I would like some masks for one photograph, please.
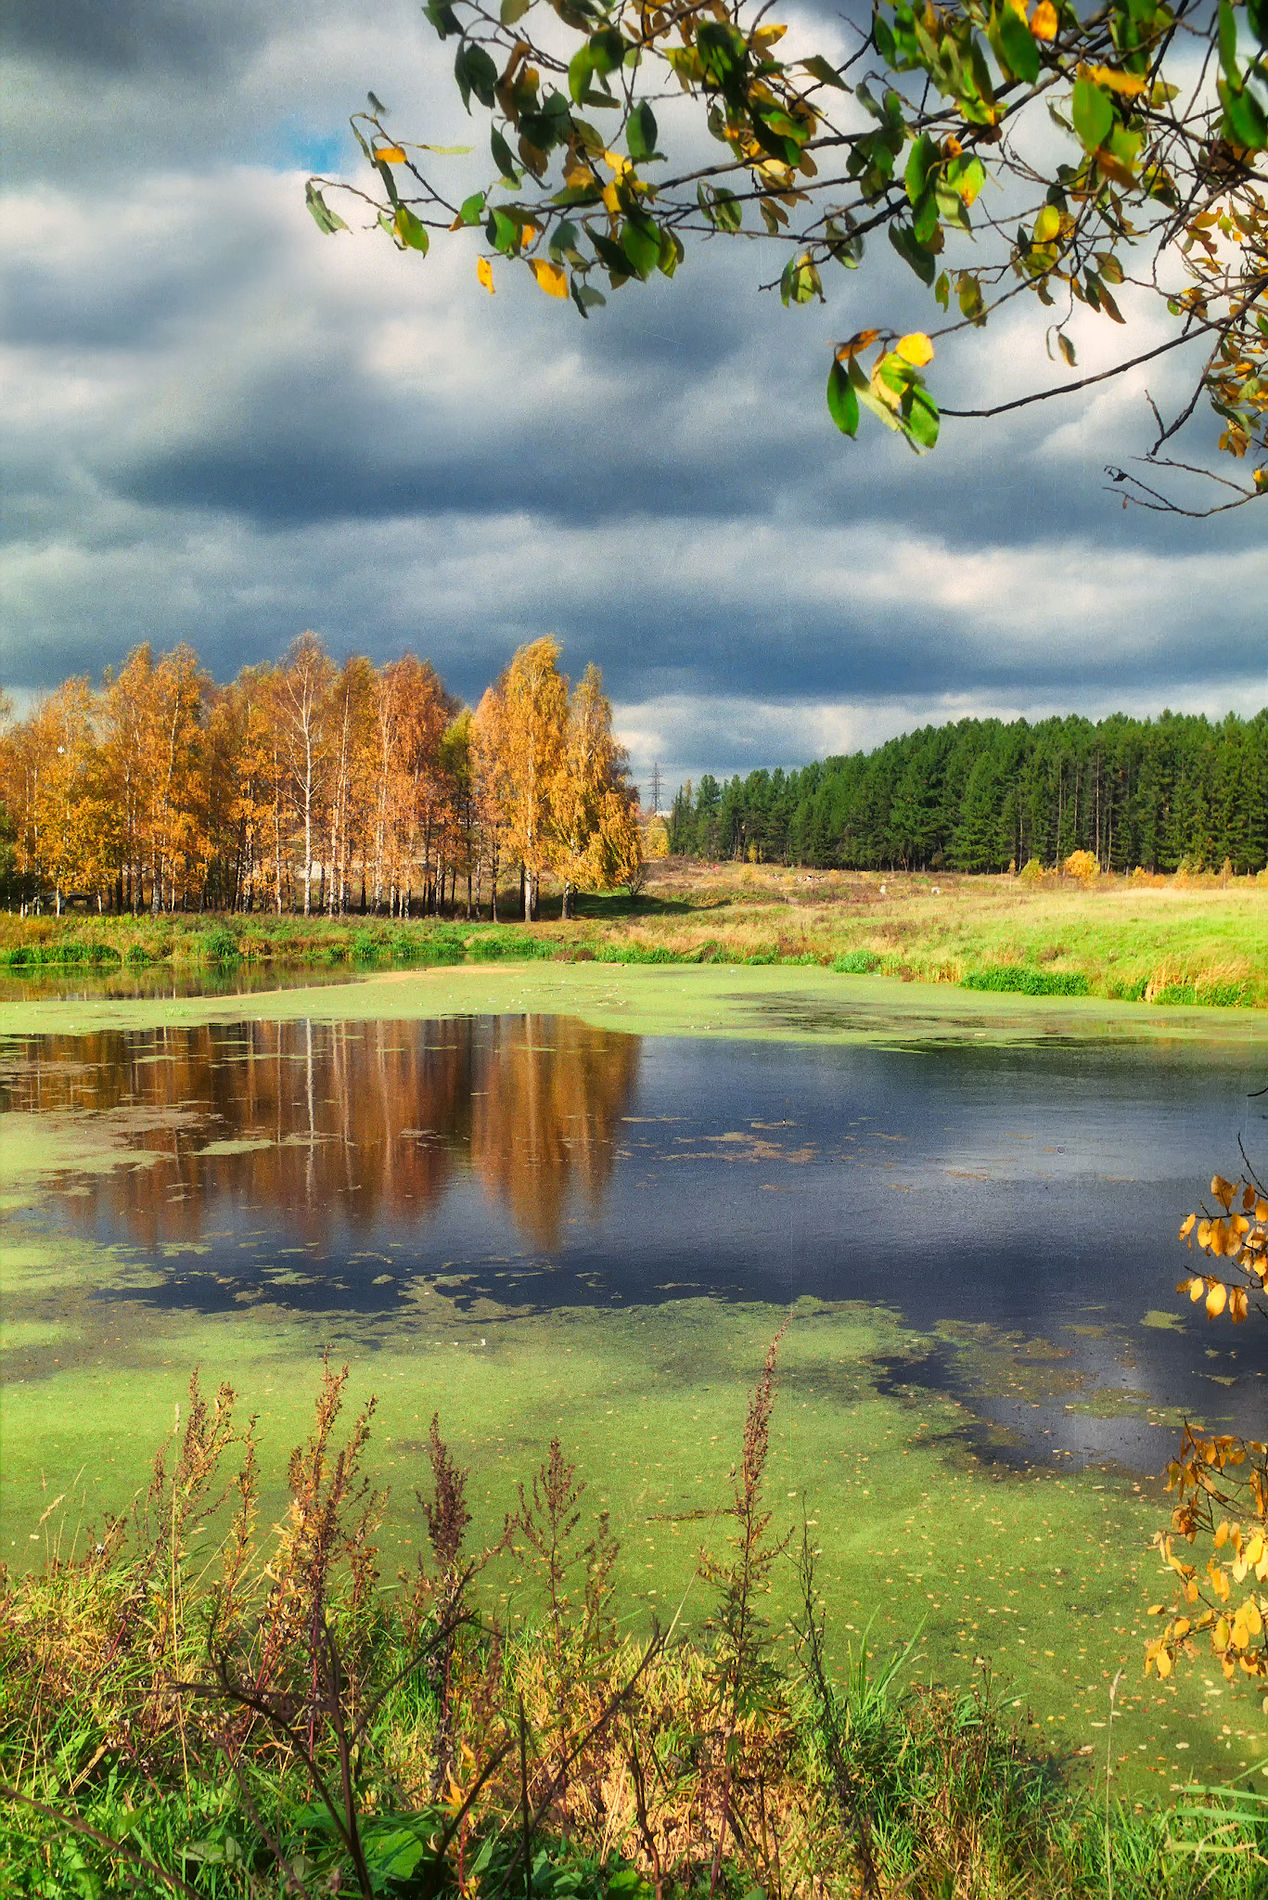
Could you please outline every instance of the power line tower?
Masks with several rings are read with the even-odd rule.
[[[654,761],[652,766],[651,783],[651,810],[654,815],[660,810],[662,789],[660,768],[658,761]]]

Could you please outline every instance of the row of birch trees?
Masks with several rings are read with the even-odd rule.
[[[0,865],[11,901],[60,911],[71,900],[107,910],[157,913],[182,909],[343,914],[352,910],[404,915],[497,907],[499,884],[518,877],[524,917],[536,917],[543,878],[558,882],[567,915],[576,891],[640,883],[642,862],[638,807],[597,668],[589,666],[574,689],[559,667],[559,644],[548,637],[522,647],[473,711],[447,692],[432,665],[410,654],[379,668],[360,655],[338,666],[315,634],[304,633],[277,664],[246,667],[230,685],[216,686],[188,644],[160,654],[140,645],[95,688],[86,678],[71,678],[0,732]]]

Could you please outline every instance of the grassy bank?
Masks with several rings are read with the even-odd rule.
[[[0,1595],[0,1762],[5,1892],[102,1894],[122,1884],[145,1895],[578,1895],[904,1895],[955,1900],[1248,1897],[1262,1891],[1268,1830],[1254,1795],[1191,1793],[1178,1807],[1117,1798],[1106,1761],[1080,1777],[982,1668],[958,1688],[912,1680],[918,1626],[895,1655],[876,1655],[858,1633],[833,1669],[812,1505],[786,1525],[771,1457],[773,1348],[749,1398],[732,1471],[691,1514],[702,1615],[688,1637],[668,1603],[658,1626],[622,1595],[616,1538],[557,1439],[535,1452],[500,1527],[472,1527],[465,1472],[433,1421],[415,1465],[424,1549],[408,1553],[394,1585],[383,1578],[371,1404],[351,1418],[342,1375],[326,1367],[309,1428],[287,1461],[282,1510],[269,1532],[256,1435],[226,1386],[212,1399],[195,1387],[134,1511],[77,1539],[53,1540],[47,1565]]]
[[[1264,1007],[1268,999],[1268,885],[1257,879],[1098,879],[1090,886],[1052,877],[1033,887],[1017,879],[804,872],[769,867],[668,862],[653,866],[642,897],[582,898],[577,917],[563,922],[549,899],[537,926],[466,921],[247,917],[0,917],[0,972],[25,978],[74,970],[141,972],[302,964],[353,969],[539,958],[605,962],[806,965],[1005,993],[1095,997],[1160,1005]]]

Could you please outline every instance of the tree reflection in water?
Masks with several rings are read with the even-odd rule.
[[[301,1246],[326,1239],[333,1221],[370,1232],[381,1220],[414,1220],[438,1205],[457,1172],[474,1172],[532,1246],[556,1248],[574,1194],[597,1214],[612,1171],[617,1128],[633,1097],[641,1039],[562,1017],[528,1015],[419,1023],[247,1022],[42,1038],[29,1044],[4,1087],[7,1109],[51,1118],[87,1117],[162,1161],[88,1177],[78,1197],[75,1225],[91,1231],[107,1225],[137,1246],[192,1245],[224,1220],[227,1207],[283,1219]]]

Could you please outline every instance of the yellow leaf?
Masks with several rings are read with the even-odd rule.
[[[1057,10],[1050,0],[1041,0],[1030,20],[1030,30],[1035,39],[1043,41],[1051,41],[1056,38],[1059,25]]]
[[[1199,1276],[1195,1276],[1187,1282],[1187,1288],[1192,1303],[1197,1303],[1203,1296],[1205,1289],[1205,1281]]]
[[[478,281],[490,294],[494,294],[495,289],[491,264],[488,258],[482,256],[477,259],[476,269]]]
[[[1134,97],[1146,91],[1146,82],[1136,76],[1119,70],[1099,65],[1087,69],[1087,77],[1102,86],[1125,96]]]
[[[867,329],[855,333],[850,339],[835,346],[836,361],[845,362],[859,354],[877,340],[881,332],[876,329]]]
[[[764,50],[776,44],[785,34],[787,30],[786,26],[772,23],[758,28],[753,35],[753,42]]]
[[[1188,1237],[1192,1232],[1196,1222],[1196,1215],[1192,1213],[1186,1218],[1179,1231],[1179,1238],[1184,1239]]]
[[[913,332],[901,337],[895,346],[896,353],[912,366],[917,368],[925,366],[933,359],[934,349],[930,338],[924,332]]]
[[[1213,1197],[1217,1199],[1226,1211],[1229,1209],[1234,1191],[1233,1185],[1222,1177],[1217,1174],[1212,1179],[1210,1190]]]
[[[530,264],[539,287],[548,295],[558,298],[566,298],[568,294],[568,285],[566,273],[559,265],[544,259],[533,259]]]
[[[374,155],[377,161],[393,164],[407,163],[407,154],[400,146],[382,146],[375,149]]]
[[[1215,1319],[1224,1309],[1227,1298],[1227,1289],[1223,1283],[1216,1281],[1211,1284],[1207,1293],[1206,1302],[1206,1310],[1208,1318]]]
[[[1165,1649],[1159,1649],[1155,1659],[1155,1664],[1159,1677],[1165,1679],[1172,1673],[1171,1657]]]

